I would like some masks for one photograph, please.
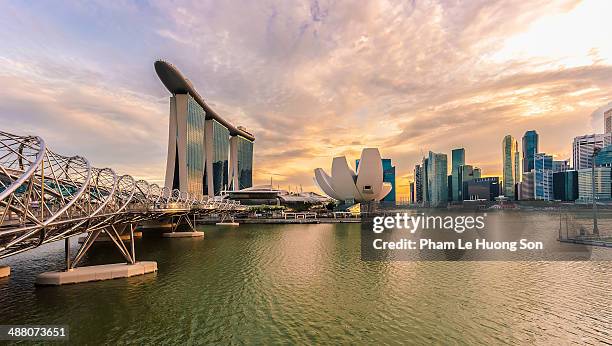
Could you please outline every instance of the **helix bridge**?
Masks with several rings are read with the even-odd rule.
[[[141,222],[171,222],[174,231],[181,223],[194,229],[196,218],[213,214],[223,218],[246,209],[237,202],[199,196],[149,183],[144,180],[137,180],[129,175],[119,175],[110,168],[93,167],[86,158],[79,156],[64,156],[49,149],[41,137],[16,135],[0,131],[0,258],[17,254],[51,242],[65,240],[68,249],[68,238],[83,233],[88,234],[73,259],[67,251],[67,270],[76,266],[100,234],[106,234],[129,263],[136,263],[133,240],[135,227]],[[122,237],[130,235],[131,249],[125,245]]]

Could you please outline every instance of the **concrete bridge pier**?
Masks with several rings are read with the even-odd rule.
[[[196,229],[196,216],[197,215],[193,214],[193,221],[188,214],[183,214],[171,217],[171,226],[172,224],[171,232],[162,233],[162,237],[167,238],[185,238],[204,237],[204,232],[198,231]],[[190,230],[191,231],[177,231],[181,225],[188,225]]]
[[[153,261],[147,261],[137,262],[136,258],[134,242],[134,224],[119,225],[120,231],[113,225],[91,231],[73,259],[71,254],[69,238],[65,238],[65,259],[66,267],[65,271],[47,272],[38,275],[36,279],[36,285],[61,285],[128,277],[150,273],[157,271],[157,263]],[[80,261],[103,231],[105,232],[119,251],[125,258],[127,262],[121,263],[80,267],[76,267]],[[129,229],[129,235],[130,243],[128,248],[121,238],[121,234]]]
[[[12,269],[8,266],[0,266],[0,278],[6,277],[10,276],[11,270]]]

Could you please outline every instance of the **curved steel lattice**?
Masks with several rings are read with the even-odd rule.
[[[144,180],[136,180],[128,175],[118,176],[111,168],[93,168],[85,157],[60,155],[48,149],[43,139],[36,136],[20,136],[0,131],[0,259],[53,241],[61,240],[76,234],[104,229],[108,227],[126,229],[125,225],[158,218],[179,213],[198,214],[214,211],[234,211],[242,209],[240,205],[232,201],[219,201],[197,196],[149,183]]]

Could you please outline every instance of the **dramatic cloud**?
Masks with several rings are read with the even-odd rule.
[[[44,136],[56,151],[86,155],[97,166],[110,166],[160,183],[164,173],[167,135],[168,93],[156,77],[151,63],[160,57],[177,65],[218,112],[235,124],[247,126],[256,136],[255,182],[297,186],[313,190],[312,169],[329,166],[334,155],[348,155],[352,163],[364,147],[378,146],[384,156],[392,158],[398,167],[400,193],[405,194],[414,164],[429,150],[449,153],[453,147],[465,147],[468,162],[483,168],[485,174],[500,174],[501,139],[508,133],[520,138],[526,129],[539,131],[542,150],[563,158],[570,157],[572,136],[602,131],[601,114],[612,98],[612,29],[606,24],[612,5],[605,1],[365,1],[314,1],[306,2],[278,1],[109,2],[85,3],[7,2],[0,15],[0,108],[4,130],[20,133],[35,133]]]

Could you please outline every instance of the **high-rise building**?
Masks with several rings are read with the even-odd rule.
[[[430,196],[429,179],[429,159],[425,156],[422,161],[422,174],[421,176],[422,186],[423,202],[422,202],[424,206],[429,206],[431,200]]]
[[[533,171],[534,197],[537,200],[544,200],[548,201],[554,199],[553,188],[553,171],[552,167],[553,161],[552,155],[547,155],[544,153],[537,153],[534,157],[534,167]]]
[[[596,167],[598,168],[582,169],[578,171],[578,198],[577,202],[584,203],[593,203],[593,179],[595,183],[595,198],[597,202],[608,202],[612,201],[612,167]]]
[[[460,172],[461,166],[465,165],[465,148],[459,148],[457,149],[453,149],[451,155],[451,163],[452,187],[449,183],[449,186],[451,191],[452,201],[462,201],[462,182],[460,179]]]
[[[383,171],[383,182],[387,182],[391,184],[392,188],[390,192],[381,200],[384,202],[396,202],[396,167],[392,165],[391,159],[382,159]]]
[[[535,198],[534,189],[534,171],[530,172],[525,172],[523,175],[523,181],[519,183],[519,196],[518,196],[520,200],[532,200]]]
[[[441,207],[447,205],[448,195],[448,180],[447,155],[442,153],[436,153],[429,151],[427,170],[428,179],[428,183],[429,205],[432,207]]]
[[[471,180],[464,183],[464,196],[466,200],[485,200],[492,201],[499,196],[500,190],[500,186],[499,177],[487,177],[483,178],[476,178]]]
[[[423,203],[423,185],[422,176],[423,174],[421,165],[417,164],[416,166],[415,164],[414,175],[414,180],[415,190],[414,203],[419,204]]]
[[[250,187],[252,187],[253,161],[253,144],[250,140],[239,135],[230,137],[230,162],[236,163],[230,166],[232,170],[230,173],[232,180],[230,183],[230,189],[235,191]],[[237,128],[244,130],[246,130],[240,126]]]
[[[612,108],[611,108],[604,112],[605,134],[612,134]]]
[[[476,168],[471,165],[464,165],[460,167],[459,172],[459,176],[458,180],[461,185],[462,194],[461,195],[464,200],[469,198],[465,197],[464,194],[468,192],[465,191],[465,183],[470,181],[476,178],[480,178],[480,169]]]
[[[522,150],[523,160],[522,164],[523,168],[523,172],[531,172],[532,169],[534,169],[534,158],[536,153],[538,153],[538,144],[539,138],[538,134],[535,130],[526,131],[522,139]]]
[[[165,186],[198,196],[206,195],[211,196],[219,195],[222,190],[231,188],[236,189],[250,187],[252,183],[253,146],[254,136],[241,127],[236,127],[225,120],[208,106],[192,85],[175,66],[163,61],[156,61],[154,65],[157,74],[166,88],[171,92],[168,151],[165,181]]]
[[[390,192],[380,201],[382,202],[396,202],[396,187],[395,170],[395,166],[392,165],[391,159],[386,159],[381,159],[383,171],[383,182],[387,182],[391,184],[392,188]],[[355,164],[356,162],[356,172],[358,169],[360,160],[356,158]]]
[[[453,200],[452,192],[453,188],[453,179],[452,175],[448,175],[447,180],[447,200],[448,202],[452,202]]]
[[[503,177],[503,195],[512,199],[515,197],[515,184],[520,181],[520,168],[518,150],[518,142],[510,135],[506,135],[502,142],[502,161],[503,165],[502,169]]]
[[[410,204],[414,204],[415,202],[415,182],[413,181],[414,182],[410,182],[409,187],[410,190],[409,201]]]
[[[575,137],[572,144],[573,158],[573,163],[574,169],[579,170],[591,168],[592,162],[592,157],[595,149],[598,148],[600,149],[612,144],[612,134],[592,134]]]
[[[552,165],[553,172],[559,172],[566,171],[570,169],[570,164],[569,159],[565,160],[553,160]]]
[[[595,167],[612,167],[612,145],[609,145],[602,149],[596,154],[594,159]]]
[[[564,201],[575,201],[578,197],[578,175],[577,171],[573,170],[565,170],[567,171],[555,172],[553,174],[553,181],[554,199]]]

